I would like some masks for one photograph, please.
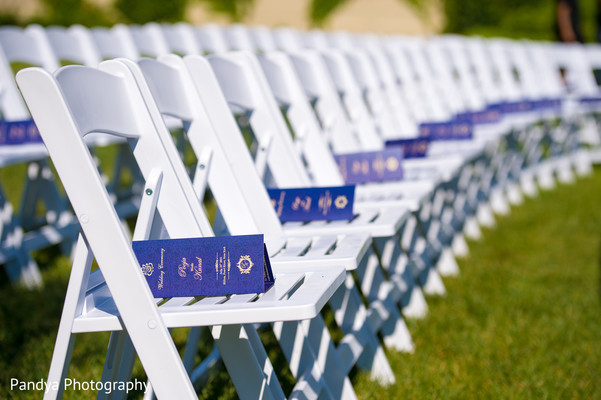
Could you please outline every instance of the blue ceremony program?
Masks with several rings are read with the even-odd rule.
[[[450,122],[445,122],[423,123],[419,125],[419,136],[427,138],[431,140],[470,140],[473,136],[473,124],[468,121],[448,121]]]
[[[346,184],[352,184],[383,181],[394,181],[401,180],[403,176],[402,162],[403,158],[403,150],[399,147],[391,147],[378,151],[353,153],[336,155],[335,158],[342,176]]]
[[[42,143],[42,139],[36,126],[33,120],[10,121],[0,120],[0,145],[15,145],[29,143]]]
[[[355,188],[352,184],[347,186],[301,188],[267,189],[272,203],[281,222],[303,222],[323,220],[349,220],[353,218],[353,209]]]
[[[455,121],[462,121],[469,122],[475,125],[484,124],[496,123],[500,121],[502,115],[500,110],[492,108],[484,110],[467,112],[460,113],[455,116]]]
[[[240,236],[229,236],[158,240],[134,241],[132,247],[145,277],[155,298],[168,297],[209,296],[254,293],[264,293],[274,284],[274,278],[264,242],[263,235],[242,235]]]
[[[408,138],[387,140],[385,144],[387,148],[389,147],[400,146],[403,151],[403,156],[405,159],[418,158],[423,158],[427,156],[429,141],[429,139],[425,138],[418,137],[416,138]]]

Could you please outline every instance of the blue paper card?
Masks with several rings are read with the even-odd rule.
[[[39,134],[39,132],[33,120],[10,121],[0,120],[0,145],[15,145],[29,143],[41,143],[42,139]]]
[[[353,209],[355,188],[352,184],[347,186],[331,187],[297,188],[275,189],[268,189],[268,194],[281,222],[292,222],[290,221],[302,222],[322,220],[351,220],[353,217]]]
[[[487,109],[492,110],[497,110],[503,114],[508,114],[533,111],[535,107],[534,106],[533,102],[527,101],[519,101],[515,102],[506,102],[498,103],[490,105]]]
[[[556,109],[560,109],[562,104],[562,103],[561,99],[541,99],[532,102],[534,106],[534,108],[542,110]]]
[[[388,147],[400,146],[403,152],[403,156],[405,159],[416,158],[423,158],[427,156],[429,142],[428,138],[419,138],[409,138],[389,140],[384,144]]]
[[[154,298],[168,297],[209,296],[254,293],[264,293],[274,284],[274,278],[262,235],[243,235],[239,236],[207,237],[178,239],[134,241],[132,247],[140,265],[142,272],[146,278]]]
[[[403,159],[403,153],[401,147],[391,147],[380,151],[353,153],[337,155],[335,157],[337,164],[346,184],[352,184],[383,181],[394,181],[403,179],[402,161]]]
[[[466,121],[449,121],[447,122],[423,123],[419,125],[419,133],[420,137],[424,137],[433,140],[470,140],[473,136],[473,123]]]
[[[501,112],[497,109],[488,109],[472,112],[468,112],[456,114],[455,120],[460,121],[468,122],[475,125],[496,123],[500,120],[501,116]]]
[[[591,96],[587,97],[580,97],[578,100],[579,102],[584,103],[597,103],[601,102],[601,96]]]

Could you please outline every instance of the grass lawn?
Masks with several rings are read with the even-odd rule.
[[[601,398],[601,291],[600,268],[601,224],[601,170],[596,168],[594,176],[581,179],[574,185],[561,185],[551,192],[542,192],[537,199],[528,199],[522,206],[514,207],[510,216],[498,219],[498,229],[484,231],[484,239],[478,243],[470,243],[470,257],[460,261],[461,277],[445,280],[448,291],[446,298],[429,299],[430,314],[425,320],[409,322],[416,345],[415,355],[391,353],[389,357],[397,378],[396,386],[384,389],[372,384],[362,375],[356,381],[357,391],[362,398],[379,398],[532,399]]]
[[[485,231],[483,241],[470,244],[470,257],[460,261],[461,273],[459,277],[445,280],[448,292],[446,298],[429,298],[430,313],[427,318],[409,323],[416,346],[415,354],[388,353],[398,381],[395,385],[383,388],[369,381],[364,373],[353,374],[353,380],[358,396],[365,399],[432,398],[480,399],[543,398],[559,399],[570,398],[601,399],[601,290],[600,267],[601,230],[601,169],[596,169],[594,176],[580,179],[573,185],[561,185],[551,192],[542,192],[537,199],[527,199],[523,205],[514,207],[510,216],[498,218],[498,229]],[[45,288],[38,291],[28,291],[3,284],[0,310],[0,398],[39,399],[42,393],[10,390],[11,377],[26,381],[46,380],[68,276],[70,262],[50,249],[36,255],[44,274]],[[69,377],[87,381],[100,379],[108,333],[79,335],[77,339]],[[225,372],[220,372],[202,389],[201,398],[236,398]],[[68,391],[65,399],[94,398],[93,393]],[[186,330],[174,331],[179,347],[185,342]],[[143,373],[138,363],[134,376],[143,380]]]

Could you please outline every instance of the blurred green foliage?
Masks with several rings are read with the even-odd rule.
[[[188,1],[184,0],[115,0],[115,7],[121,12],[125,19],[125,22],[140,24],[148,22],[177,22],[183,20]],[[78,0],[69,0],[73,2]]]
[[[535,39],[553,39],[554,13],[555,2],[547,0],[494,0],[483,2],[475,0],[445,0],[444,7],[447,22],[445,32],[469,34],[481,34],[487,36],[524,37]]]
[[[555,40],[555,33],[554,29],[556,16],[556,0],[491,0],[487,1],[473,0],[444,0],[444,12],[446,20],[444,31],[448,33],[471,34],[476,34],[484,36],[500,36],[512,38],[524,38],[546,40]],[[594,37],[596,8],[597,0],[579,1],[582,29],[586,40],[592,41]],[[410,2],[420,2],[420,0],[403,0]]]
[[[349,0],[312,0],[310,4],[309,13],[309,17],[311,26],[319,27],[323,26],[328,18],[333,12],[337,8]]]
[[[212,11],[219,13],[224,14],[233,22],[242,22],[244,18],[248,15],[254,4],[254,0],[199,0],[206,4],[210,7]]]
[[[108,26],[118,23],[134,23],[141,24],[152,21],[165,22],[185,21],[185,12],[190,3],[203,4],[214,13],[225,15],[232,22],[244,22],[253,9],[257,0],[114,0],[113,5],[100,5],[89,0],[41,0],[43,7],[41,13],[27,20],[20,20],[12,11],[0,10],[0,25],[26,25],[34,22],[43,25],[69,25],[77,23],[87,26]],[[446,23],[443,31],[449,33],[469,34],[550,40],[554,40],[555,8],[556,0],[397,0],[411,6],[426,24],[429,19],[429,13],[432,8],[442,7]],[[309,0],[306,18],[313,27],[324,27],[331,16],[338,11],[349,0]],[[598,0],[579,0],[583,35],[589,41],[593,40],[596,27],[595,17]]]
[[[66,26],[74,24],[80,24],[86,26],[107,26],[113,23],[112,18],[101,9],[87,1],[83,0],[42,0],[43,7],[44,11],[39,15],[33,18],[29,23],[37,23],[43,25],[62,25]]]

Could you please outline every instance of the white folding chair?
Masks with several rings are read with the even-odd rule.
[[[69,62],[88,66],[95,67],[102,61],[96,45],[93,41],[87,28],[80,25],[74,25],[68,28],[57,26],[53,26],[45,28],[45,32],[49,43],[57,59]]]
[[[306,83],[307,93],[318,93],[313,99],[316,108],[321,109],[322,115],[329,115],[321,121],[329,121],[328,126],[337,125],[332,121],[340,121],[339,125],[345,125],[344,117],[335,110],[339,105],[331,91],[327,92],[328,80],[314,71],[320,60],[314,52],[294,53],[289,58],[282,53],[271,52],[260,55],[259,59],[275,96],[282,107],[295,134],[295,140],[308,167],[311,171],[314,181],[318,184],[342,184],[342,178],[324,141],[320,125],[309,103],[305,92],[296,74],[298,70]],[[419,180],[420,175],[436,175],[436,160],[425,168],[419,167],[417,163],[412,164],[406,169],[403,161],[403,171],[414,178],[406,181],[365,184],[357,185],[358,208],[408,207],[419,212],[425,211],[436,188],[432,180]],[[290,59],[299,67],[295,70]],[[403,235],[412,235],[409,231]],[[433,210],[432,215],[437,213]],[[415,171],[419,169],[423,172]]]
[[[401,121],[395,122],[386,106],[388,98],[400,98],[393,96],[395,88],[390,86],[392,78],[389,74],[388,79],[378,80],[379,70],[385,75],[390,72],[382,55],[372,41],[368,43],[369,53],[359,48],[349,36],[343,33],[338,33],[329,37],[329,43],[340,45],[341,49],[328,47],[328,37],[323,33],[311,33],[310,38],[313,46],[319,48],[321,57],[317,57],[306,51],[291,51],[291,57],[305,89],[307,97],[314,103],[314,107],[322,122],[326,135],[337,152],[356,151],[370,149],[362,146],[363,142],[381,149],[384,139],[408,137],[399,131],[409,123],[405,117]],[[435,166],[447,176],[460,165],[450,160],[427,160],[429,162],[408,160],[403,166],[410,180],[423,176],[436,174]],[[281,85],[281,79],[277,80],[268,74],[272,86]],[[350,125],[344,123],[346,115],[350,116]],[[387,85],[386,94],[380,89]],[[354,132],[357,140],[352,136],[348,132]],[[368,102],[369,108],[364,103],[363,98]],[[341,98],[343,104],[337,105]],[[400,100],[394,104],[403,104]],[[376,73],[376,66],[380,67]]]
[[[260,180],[252,168],[252,163],[240,138],[228,130],[215,128],[210,124],[197,88],[204,75],[211,73],[210,67],[202,58],[196,57],[200,76],[194,82],[180,57],[173,55],[162,57],[163,62],[145,58],[139,62],[147,78],[142,78],[137,66],[128,60],[120,60],[132,69],[140,87],[145,87],[147,82],[161,112],[181,120],[188,127],[187,134],[199,160],[194,176],[195,197],[189,202],[199,202],[204,197],[205,185],[209,186],[227,225],[228,232],[234,234],[264,233],[268,248],[273,256],[272,265],[289,271],[318,271],[331,265],[355,269],[358,261],[369,246],[370,238],[365,235],[346,235],[297,238],[284,236],[278,220]],[[374,327],[370,327],[362,317],[366,312],[356,288],[347,288],[348,283],[333,295],[330,303],[336,312],[355,320],[354,330],[343,339],[344,343],[354,342],[362,344],[358,350],[341,345],[339,352],[335,350],[324,322],[319,316],[298,326],[294,323],[274,323],[274,332],[291,364],[293,374],[298,378],[306,370],[308,362],[319,362],[324,374],[324,379],[334,397],[355,397],[346,375],[359,359],[363,367],[371,371],[372,377],[385,384],[395,379],[375,335],[368,330],[377,328],[382,322],[377,322],[377,316],[372,316],[369,321]],[[202,85],[202,94],[212,102],[220,101],[220,94],[214,77],[209,75]],[[306,332],[309,336],[308,341],[290,340],[286,336],[295,331]],[[161,139],[167,148],[173,146],[171,136],[162,135]],[[192,185],[187,175],[179,175],[182,185]],[[143,89],[143,95],[150,104],[155,103]],[[293,354],[304,354],[299,363]],[[187,346],[193,350],[198,347],[189,342]],[[302,349],[307,345],[312,346],[310,350]],[[182,162],[178,159],[173,159],[174,163]],[[194,332],[189,336],[194,337],[198,333]],[[224,131],[219,136],[216,131]]]
[[[137,214],[139,205],[137,199],[144,182],[136,164],[131,155],[128,144],[124,141],[117,138],[111,138],[100,136],[87,141],[94,148],[98,146],[116,146],[116,156],[111,160],[114,164],[112,167],[113,171],[110,177],[106,176],[107,188],[115,200],[117,211],[121,218],[125,219],[133,215]],[[97,67],[102,60],[99,50],[88,29],[79,25],[75,25],[68,28],[58,27],[49,27],[44,30],[45,34],[56,59],[66,63]],[[126,176],[131,177],[131,182],[123,183]],[[109,170],[107,166],[101,165],[103,170]],[[101,160],[97,156],[97,162],[101,164]]]
[[[295,82],[294,72],[287,71],[286,58],[270,51],[260,56],[261,63],[266,72],[270,85],[296,133],[296,140],[303,151],[303,155],[312,171],[325,171],[328,163],[318,161],[324,158],[317,150],[316,141],[311,138],[315,130],[315,116],[306,105],[307,97],[311,100],[324,128],[324,134],[338,152],[365,150],[365,146],[383,147],[382,139],[376,131],[391,138],[403,123],[395,123],[385,105],[384,95],[380,89],[382,82],[377,82],[375,70],[367,53],[351,45],[348,36],[341,33],[330,39],[340,43],[345,51],[332,50],[324,33],[316,31],[306,35],[313,46],[321,48],[331,73],[324,67],[318,72],[320,60],[315,56],[311,57],[310,52],[292,51],[291,57],[306,91],[306,96],[293,87]],[[431,191],[427,182],[404,182],[399,184],[362,185],[358,187],[359,199],[370,204],[400,204],[417,191],[420,184],[424,192]],[[414,179],[425,173],[436,174],[434,166],[443,160],[435,161],[424,169],[424,161],[416,163],[410,161],[403,165],[405,172]],[[369,101],[371,116],[362,101],[365,97]],[[354,124],[345,122],[346,115],[352,115]],[[344,101],[344,106],[339,103],[339,92]],[[440,170],[449,170],[449,163],[445,161],[445,167]],[[336,83],[336,89],[332,85],[329,75]]]
[[[346,143],[347,149],[362,150],[358,144],[353,147],[351,138],[344,140],[343,132],[348,133],[351,129],[342,112],[342,106],[338,101],[334,90],[327,87],[332,85],[323,66],[321,73],[317,71],[322,63],[318,54],[310,51],[292,53],[289,60],[284,54],[271,52],[258,56],[276,98],[280,103],[295,134],[296,143],[301,149],[301,153],[317,184],[341,184],[341,178],[336,166],[332,167],[333,159],[328,166],[328,150],[323,143],[322,125],[332,135],[339,135],[338,142]],[[436,159],[431,162],[411,163],[406,170],[403,162],[403,171],[414,178],[406,181],[366,184],[357,186],[358,206],[363,208],[406,207],[416,210],[425,211],[429,199],[436,188],[432,180],[419,180],[420,175],[437,177]],[[308,102],[307,96],[312,99],[315,108],[320,116],[320,125]],[[295,73],[304,80],[304,91]],[[449,260],[449,265],[453,265],[454,261]],[[434,216],[438,211],[431,211]]]
[[[211,63],[229,104],[238,109],[242,109],[250,115],[250,125],[257,140],[267,152],[256,159],[263,157],[275,183],[280,187],[307,187],[310,181],[295,150],[283,119],[259,65],[257,60],[247,53],[230,53],[208,57]],[[388,295],[384,290],[374,294],[372,289],[362,288],[367,297],[371,293],[381,299],[391,296],[400,300],[397,296],[412,288],[412,277],[403,274],[411,273],[401,249],[396,235],[401,233],[403,220],[408,214],[401,208],[359,209],[359,216],[351,221],[312,222],[307,224],[286,223],[284,227],[286,232],[296,234],[348,232],[367,231],[374,237],[387,238],[386,260],[391,262],[384,267],[396,278],[392,281],[396,288]],[[442,282],[436,272],[426,268],[423,272],[426,276],[431,273],[432,277],[429,283],[438,290],[443,290]],[[368,271],[377,271],[375,259]],[[369,281],[364,281],[363,285],[370,284],[374,288],[378,286]],[[400,219],[394,216],[398,212],[406,216]],[[422,301],[418,301],[419,309],[423,309]],[[409,306],[409,302],[403,302],[403,306]],[[265,171],[264,165],[258,170]],[[411,289],[410,293],[419,294]]]
[[[59,191],[47,160],[47,154],[42,143],[26,143],[2,146],[0,150],[0,166],[5,167],[25,162],[28,166],[26,174],[23,178],[22,198],[16,214],[12,219],[7,213],[6,229],[2,232],[5,240],[2,247],[9,276],[12,280],[20,281],[27,286],[37,286],[42,284],[41,277],[35,262],[29,256],[29,252],[60,243],[64,252],[69,252],[71,244],[77,236],[78,224],[69,210],[66,200]],[[21,63],[57,69],[58,65],[41,26],[33,25],[25,29],[11,26],[0,27],[0,46],[5,57],[0,61],[0,78],[4,86],[2,101],[2,116],[5,121],[23,121],[30,124],[31,118],[15,84],[13,72],[9,63]]]
[[[227,52],[229,48],[220,26],[213,24],[206,24],[194,28],[195,35],[198,41],[205,52],[213,54]]]
[[[91,36],[99,51],[101,59],[105,60],[119,57],[123,57],[134,60],[140,57],[140,54],[130,33],[127,25],[117,24],[110,28],[98,27],[89,29]]]
[[[256,231],[264,232],[271,241],[270,251],[273,264],[291,269],[295,264],[306,268],[315,268],[316,263],[322,268],[328,265],[346,265],[347,270],[355,270],[360,262],[365,263],[370,241],[365,241],[364,235],[338,233],[333,235],[315,233],[311,236],[285,235],[261,181],[254,169],[252,160],[224,99],[214,75],[207,62],[199,57],[187,56],[185,62],[175,56],[161,57],[161,62],[150,60],[141,60],[140,65],[162,112],[183,119],[188,127],[187,134],[205,172],[208,164],[206,156],[210,151],[210,172],[206,178],[212,193],[216,199],[229,233]],[[394,379],[375,334],[383,327],[387,343],[397,349],[406,351],[412,349],[411,339],[402,320],[396,320],[394,314],[386,312],[380,302],[365,309],[352,279],[349,275],[346,285],[329,300],[338,322],[346,334],[342,343],[355,343],[355,346],[338,346],[339,358],[343,361],[342,372],[346,374],[355,363],[359,362],[362,367],[370,369],[372,376],[384,384]],[[242,219],[241,214],[245,209],[248,216]],[[310,322],[315,325],[322,323],[316,319]],[[195,176],[195,182],[206,179]]]
[[[179,326],[213,326],[212,334],[241,398],[282,398],[283,394],[254,329],[245,324],[313,318],[344,279],[344,268],[329,268],[321,272],[289,273],[275,269],[276,285],[262,296],[207,297],[196,302],[194,298],[173,298],[157,307],[131,248],[130,240],[125,233],[83,139],[89,132],[105,132],[128,138],[148,185],[135,238],[154,238],[166,235],[172,238],[211,235],[211,228],[200,206],[187,200],[192,187],[181,186],[176,174],[184,166],[171,161],[177,153],[174,147],[166,148],[155,131],[166,127],[157,124],[161,117],[156,109],[148,110],[129,68],[120,62],[107,62],[100,65],[100,70],[74,66],[62,68],[54,77],[42,69],[26,69],[17,74],[18,84],[36,122],[77,216],[82,225],[82,235],[78,243],[49,378],[60,385],[66,372],[76,333],[88,331],[121,331],[129,337],[159,398],[196,398],[194,390],[167,329]],[[297,389],[319,390],[319,376],[309,371]],[[62,395],[62,384],[58,392],[46,392],[47,399]],[[99,270],[89,273],[93,257],[98,262]]]
[[[161,55],[169,54],[171,52],[170,47],[164,35],[162,27],[157,23],[152,22],[142,25],[132,25],[128,27],[132,38],[140,55],[150,57],[157,57]]]
[[[193,26],[186,23],[180,22],[181,23],[169,24],[162,24],[161,26],[166,41],[170,51],[172,53],[178,54],[182,56],[187,55],[198,55],[202,54],[202,49],[198,41],[195,36]]]

